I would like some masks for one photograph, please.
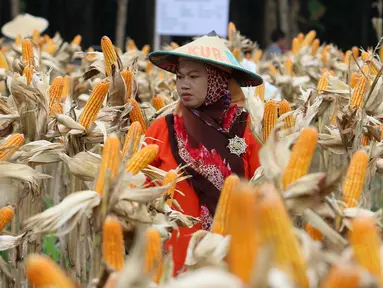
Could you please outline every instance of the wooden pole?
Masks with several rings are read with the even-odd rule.
[[[14,18],[18,15],[20,14],[20,0],[11,0],[11,12],[12,18]]]
[[[117,11],[116,32],[116,46],[123,50],[125,41],[125,31],[128,6],[128,0],[118,0],[117,3]]]

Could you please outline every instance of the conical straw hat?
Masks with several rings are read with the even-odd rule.
[[[47,28],[49,24],[47,20],[43,18],[34,16],[29,14],[20,14],[11,21],[7,23],[2,27],[1,31],[3,35],[11,39],[15,39],[19,33],[22,38],[32,36],[34,30],[38,30],[41,33]]]
[[[230,73],[242,88],[243,87],[257,86],[263,83],[262,77],[242,67],[230,50],[228,49],[223,40],[218,37],[214,31],[185,45],[177,48],[171,51],[155,51],[149,54],[149,60],[155,65],[171,73],[176,73],[178,62],[180,57],[184,58],[188,58],[204,62],[218,67]]]

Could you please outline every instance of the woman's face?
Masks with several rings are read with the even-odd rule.
[[[180,62],[179,67],[177,74],[176,85],[177,91],[180,97],[183,104],[187,107],[192,108],[196,108],[200,106],[204,103],[206,97],[208,85],[206,68],[204,64],[200,63],[190,60],[185,60]]]

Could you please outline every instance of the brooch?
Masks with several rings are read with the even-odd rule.
[[[230,151],[230,153],[235,154],[238,156],[239,156],[245,152],[248,145],[246,143],[244,138],[241,138],[236,135],[234,138],[229,139],[229,143],[227,147]]]

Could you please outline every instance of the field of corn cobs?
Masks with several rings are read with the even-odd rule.
[[[246,108],[251,117],[251,131],[262,146],[259,156],[261,165],[249,182],[232,175],[226,178],[211,231],[198,231],[192,235],[182,273],[174,276],[172,250],[165,250],[166,240],[181,227],[192,227],[201,220],[185,214],[175,199],[176,183],[189,179],[181,167],[171,171],[162,171],[150,165],[158,152],[158,144],[145,145],[145,131],[154,120],[173,112],[179,99],[175,89],[175,76],[154,67],[146,58],[151,48],[147,45],[140,50],[131,39],[127,42],[124,51],[116,48],[107,36],[100,38],[102,53],[81,47],[81,36],[76,36],[71,43],[65,42],[58,32],[53,38],[36,32],[30,37],[9,42],[0,39],[0,235],[0,287],[178,287],[323,287],[383,287],[381,221],[383,157],[383,96],[382,63],[383,49],[378,42],[376,47],[353,47],[343,52],[331,43],[320,43],[315,31],[295,36],[288,52],[265,61],[258,45],[245,37],[230,23],[227,45],[240,62],[245,56],[243,51],[253,50],[250,60],[257,64],[257,72],[269,83],[279,88],[282,99],[276,99],[266,93],[265,84],[246,91]],[[161,48],[171,50],[178,46],[175,42]]]

